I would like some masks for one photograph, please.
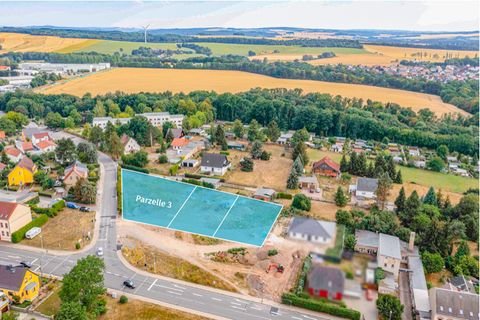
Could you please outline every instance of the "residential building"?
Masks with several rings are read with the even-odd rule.
[[[378,266],[382,268],[385,271],[393,274],[395,279],[398,279],[399,270],[402,259],[401,251],[400,246],[400,241],[398,237],[397,237],[381,233],[379,235],[379,244],[377,254],[377,260]]]
[[[45,140],[47,141],[41,141],[36,144],[36,149],[34,153],[36,154],[40,154],[48,152],[54,152],[57,146],[54,142],[50,140]]]
[[[319,174],[324,176],[335,177],[335,178],[339,177],[341,173],[340,170],[340,165],[331,160],[328,156],[325,157],[318,161],[313,163],[313,171],[315,174]]]
[[[123,146],[123,150],[124,154],[128,154],[137,152],[141,150],[141,148],[137,141],[131,137],[125,134],[123,134],[121,138],[121,142]]]
[[[243,151],[246,149],[246,145],[242,143],[235,141],[227,141],[227,148],[230,149],[236,150]]]
[[[184,116],[179,114],[175,115],[171,115],[167,112],[154,112],[150,113],[145,113],[135,115],[137,116],[142,116],[146,118],[154,126],[159,127],[163,125],[164,123],[169,122],[173,123],[177,128],[181,128],[183,122]],[[92,122],[92,126],[98,126],[103,129],[105,129],[108,122],[115,124],[127,124],[131,118],[123,118],[101,117],[95,117]]]
[[[415,157],[419,157],[420,155],[420,149],[417,147],[409,147],[408,150],[410,156]]]
[[[413,164],[416,168],[426,168],[426,161],[424,160],[415,160],[414,159]]]
[[[377,198],[376,197],[376,193],[378,185],[378,180],[373,178],[371,178],[359,177],[357,180],[356,185],[350,185],[350,192],[353,192],[358,199],[364,199],[368,200]]]
[[[1,130],[0,131],[0,141],[2,141],[6,139],[6,135],[5,131]]]
[[[78,161],[75,161],[74,163],[66,168],[64,172],[63,182],[68,190],[69,188],[74,187],[78,180],[83,179],[88,179],[88,169],[85,164],[82,163]]]
[[[15,147],[6,147],[4,150],[9,160],[14,163],[18,163],[21,159],[23,156],[22,152]]]
[[[189,130],[188,134],[193,135],[198,135],[202,136],[206,135],[206,131],[204,129],[200,128],[194,128]]]
[[[6,294],[3,293],[3,291],[0,291],[0,316],[4,313],[8,312],[10,309],[10,301],[6,295]]]
[[[177,150],[177,151],[181,150],[188,145],[189,141],[185,138],[174,138],[171,143],[171,146],[173,150]]]
[[[336,223],[327,221],[318,220],[302,217],[294,217],[291,222],[289,228],[287,232],[289,238],[296,240],[308,241],[313,243],[328,244],[332,243],[333,239],[335,238],[336,232]]]
[[[0,173],[1,171],[2,173],[3,169],[4,171],[7,166],[6,164],[2,163],[0,163]]]
[[[23,154],[34,151],[35,149],[32,142],[26,141],[27,142],[17,141],[15,143],[16,148],[20,150]]]
[[[220,176],[224,175],[231,165],[226,156],[222,154],[204,153],[202,159],[200,169],[201,172]]]
[[[183,166],[181,167],[193,168],[199,165],[201,163],[196,159],[185,159],[187,160],[183,160],[181,164]]]
[[[25,205],[12,202],[8,202],[0,201],[0,241],[6,241],[11,242],[11,237],[12,233],[16,231],[32,221],[32,217],[31,212],[29,207]]]
[[[276,193],[275,190],[269,188],[265,188],[261,187],[262,188],[257,188],[254,195],[253,194],[253,198],[260,200],[267,201],[272,201],[275,197]]]
[[[8,182],[9,186],[24,186],[33,183],[34,180],[33,177],[37,170],[36,166],[31,159],[25,156],[20,161],[8,175]]]
[[[307,289],[310,295],[333,300],[342,300],[344,291],[345,281],[344,273],[339,269],[331,267],[322,266],[318,265],[313,265],[307,277]]]
[[[422,262],[420,256],[416,255],[414,256],[408,256],[408,262],[409,272],[408,274],[409,278],[409,282],[412,300],[412,307],[415,313],[420,320],[425,320],[430,319],[431,315],[430,312],[431,308],[430,305],[428,289],[424,271]]]
[[[431,320],[480,320],[479,307],[479,295],[475,293],[471,293],[434,287],[429,290],[430,303],[431,307]]]
[[[289,131],[285,133],[282,133],[280,137],[276,140],[277,143],[282,145],[289,144],[292,137],[293,137],[294,131]]]
[[[167,136],[171,133],[174,139],[177,138],[181,138],[185,136],[185,135],[184,131],[180,128],[169,128],[167,132]]]
[[[319,192],[319,184],[316,176],[301,176],[298,178],[299,188],[313,192]]]
[[[19,304],[28,301],[33,301],[38,296],[40,288],[40,279],[37,274],[28,268],[16,266],[4,265],[0,265],[0,290],[12,301],[17,300]]]
[[[33,133],[31,137],[31,141],[33,145],[37,145],[39,143],[43,141],[53,141],[48,132],[44,131],[43,132],[39,132]]]
[[[452,290],[462,291],[466,292],[475,293],[475,287],[473,281],[467,277],[466,277],[462,275],[452,277],[450,280],[448,280],[444,287],[445,288]]]
[[[44,132],[45,130],[38,127],[39,126],[32,122],[22,129],[22,140],[25,141],[32,141],[32,138],[33,134]]]

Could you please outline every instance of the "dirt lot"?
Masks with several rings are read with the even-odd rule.
[[[244,172],[240,170],[239,162],[244,157],[249,155],[249,153],[236,151],[230,152],[229,160],[231,161],[233,170],[225,175],[226,182],[235,183],[256,187],[267,187],[272,188],[277,191],[285,191],[288,177],[293,162],[290,157],[290,153],[285,151],[284,147],[271,144],[273,145],[264,145],[264,149],[272,154],[270,160],[266,161],[258,160],[254,160],[255,163],[253,172]]]
[[[168,260],[180,257],[189,264],[194,265],[208,273],[212,273],[226,283],[232,284],[237,291],[255,296],[278,300],[283,292],[289,289],[294,283],[303,258],[312,248],[307,244],[286,239],[282,236],[288,228],[289,219],[281,219],[276,225],[273,231],[262,248],[247,247],[240,249],[238,244],[224,241],[219,243],[206,241],[206,245],[197,245],[190,234],[178,232],[147,226],[140,225],[124,221],[119,222],[118,228],[119,236],[123,242],[132,244],[132,240],[141,242],[141,246],[150,247],[148,252],[163,252],[163,256]],[[284,273],[276,273],[273,268],[269,273],[265,272],[271,263],[281,264],[285,268]],[[150,253],[146,256],[148,271],[152,272],[153,266],[153,258]],[[277,254],[268,256],[268,250],[277,250]],[[321,251],[327,248],[314,248]],[[139,263],[144,264],[142,257]],[[235,254],[235,249],[240,252]]]
[[[305,80],[279,79],[262,75],[237,71],[205,70],[158,69],[136,68],[116,68],[105,72],[96,73],[45,88],[36,90],[47,94],[55,94],[66,93],[81,96],[88,92],[93,95],[104,94],[109,92],[122,91],[129,93],[146,92],[159,92],[170,91],[175,93],[182,92],[186,93],[198,90],[213,90],[219,93],[230,92],[234,93],[247,91],[252,88],[260,87],[265,88],[285,88],[290,89],[301,88],[305,93],[314,92],[319,92],[351,98],[356,97],[365,100],[370,99],[376,101],[396,103],[404,107],[409,107],[417,111],[423,108],[428,107],[439,116],[446,113],[457,112],[467,114],[453,105],[442,102],[439,96],[401,90],[362,85]]]
[[[83,246],[89,243],[87,236],[89,232],[92,237],[93,235],[95,212],[82,212],[73,209],[65,208],[63,211],[59,212],[57,216],[53,218],[49,218],[48,222],[42,226],[42,231],[40,235],[30,240],[26,239],[21,242],[23,244],[38,247],[42,247],[42,236],[43,238],[43,247],[48,249],[67,250],[75,250],[75,244],[80,241]]]

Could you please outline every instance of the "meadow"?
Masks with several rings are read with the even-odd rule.
[[[344,97],[368,99],[376,101],[397,103],[404,107],[410,107],[416,111],[425,108],[429,108],[439,116],[447,113],[456,112],[465,113],[453,105],[442,102],[439,96],[394,89],[353,84],[322,82],[323,81],[280,79],[251,73],[236,71],[208,70],[155,69],[140,68],[117,68],[104,72],[97,73],[63,82],[47,87],[36,90],[48,94],[66,93],[81,96],[88,92],[94,95],[104,94],[110,92],[121,91],[129,93],[146,92],[162,92],[167,91],[188,93],[192,91],[200,90],[215,91],[219,93],[230,92],[234,93],[247,91],[255,87],[268,88],[285,88],[290,89],[301,88],[305,93],[316,92],[327,93],[333,95],[340,95]]]

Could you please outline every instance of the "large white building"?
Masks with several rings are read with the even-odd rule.
[[[181,128],[183,123],[184,115],[177,114],[175,115],[171,115],[167,112],[154,112],[148,113],[137,114],[137,116],[142,116],[146,118],[154,126],[159,127],[163,125],[164,123],[169,122],[173,123],[177,128]],[[122,125],[128,123],[131,118],[123,118],[101,117],[94,117],[92,124],[94,126],[99,126],[100,128],[105,129],[108,122],[114,124],[118,123]]]
[[[110,63],[84,64],[67,64],[57,63],[35,62],[26,62],[19,64],[17,72],[21,74],[28,75],[32,75],[36,72],[42,72],[59,74],[59,75],[71,73],[90,72],[94,72],[103,70],[111,68]]]

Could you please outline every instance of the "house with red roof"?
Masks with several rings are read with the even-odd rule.
[[[65,169],[63,181],[67,189],[74,187],[78,180],[83,179],[88,179],[88,169],[85,164],[82,163],[78,161],[77,161]]]
[[[7,241],[11,242],[11,237],[12,233],[18,230],[24,226],[32,221],[32,217],[30,209],[28,206],[20,204],[13,202],[6,202],[0,201],[0,241]]]
[[[313,172],[324,176],[335,177],[335,178],[339,177],[341,173],[340,169],[340,165],[336,163],[327,156],[318,161],[313,163]]]
[[[38,142],[36,145],[37,153],[42,153],[51,152],[55,151],[57,145],[52,141],[50,140],[45,140]]]
[[[21,159],[23,156],[22,152],[16,148],[14,147],[7,147],[9,148],[5,148],[4,150],[9,160],[14,163],[18,163]]]
[[[6,135],[5,131],[1,130],[0,131],[0,141],[6,139]]]
[[[188,145],[189,141],[185,138],[174,138],[172,141],[171,145],[172,149],[176,150],[180,150],[184,148],[184,147]]]
[[[0,163],[0,173],[1,171],[2,173],[3,169],[4,171],[7,166],[6,164],[2,163]]]
[[[33,133],[31,137],[31,141],[34,146],[35,146],[39,145],[37,144],[43,141],[53,141],[48,132],[44,131],[45,132],[41,132]]]

